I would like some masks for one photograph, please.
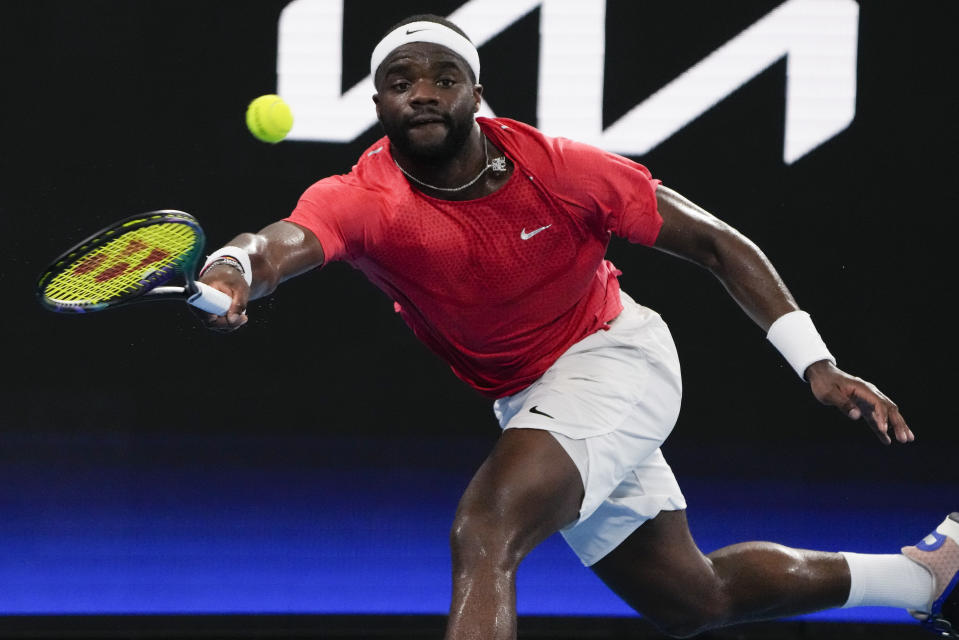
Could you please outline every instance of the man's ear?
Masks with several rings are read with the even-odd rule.
[[[375,105],[376,116],[379,121],[380,119],[380,104],[379,100],[378,93],[372,94],[372,99]]]
[[[478,84],[474,84],[473,91],[474,101],[475,99],[474,113],[477,113],[479,110],[482,102],[483,86],[477,83]]]

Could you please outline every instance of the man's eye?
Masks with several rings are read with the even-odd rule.
[[[405,81],[400,81],[393,83],[392,88],[398,92],[402,92],[408,90],[410,83]]]
[[[448,78],[444,78],[437,81],[437,83],[440,87],[447,88],[451,87],[455,84],[454,80]]]

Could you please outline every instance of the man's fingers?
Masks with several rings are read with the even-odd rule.
[[[231,332],[242,326],[249,320],[245,313],[237,313],[229,312],[224,316],[220,316],[209,314],[206,317],[206,325],[209,329],[220,332]]]
[[[916,439],[900,413],[896,404],[882,393],[875,385],[840,371],[836,370],[822,372],[810,381],[815,397],[824,404],[834,406],[851,420],[864,419],[882,444],[892,444],[893,438],[900,443],[907,443]]]
[[[887,445],[892,443],[892,439],[889,432],[889,418],[890,412],[887,401],[895,411],[895,405],[878,395],[871,397],[864,397],[853,392],[852,400],[855,404],[860,416],[864,418],[882,443]],[[898,441],[906,443],[905,435],[894,425],[894,432]],[[853,420],[854,410],[847,413]]]
[[[238,328],[245,324],[248,319],[246,315],[246,304],[247,300],[245,294],[241,297],[234,295],[232,304],[226,315],[227,323],[233,328]]]
[[[838,400],[835,404],[846,416],[852,420],[857,420],[863,416],[864,412],[871,410],[871,406],[867,405],[861,406],[859,399],[854,392],[849,394],[843,393],[837,393]]]
[[[227,323],[225,317],[212,314],[208,314],[205,319],[206,327],[211,330],[220,332],[224,332],[232,330]]]
[[[207,328],[220,332],[227,332],[235,330],[247,323],[246,308],[250,292],[248,285],[240,272],[232,268],[213,266],[209,273],[204,276],[203,284],[229,296],[231,300],[229,307],[222,316],[214,314],[206,314],[203,320]]]
[[[227,321],[230,326],[234,328],[238,328],[244,325],[248,320],[248,318],[245,313],[230,313],[227,318]]]
[[[872,407],[863,402],[860,410],[865,419],[880,441],[886,445],[891,444],[892,441],[888,432],[888,423],[884,415],[882,415]]]
[[[204,318],[205,325],[211,330],[219,332],[228,332],[236,330],[247,322],[246,309],[248,290],[244,285],[231,288],[228,283],[216,281],[207,284],[232,297],[229,309],[222,316],[214,314],[206,314]]]
[[[894,432],[898,441],[902,443],[911,442],[915,440],[915,436],[907,424],[903,416],[898,411],[898,409],[895,409],[890,412],[890,421],[893,427]]]

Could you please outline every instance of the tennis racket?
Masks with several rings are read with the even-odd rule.
[[[42,306],[50,311],[69,314],[94,312],[141,302],[168,300],[182,300],[204,311],[223,316],[232,304],[230,296],[195,280],[194,275],[199,258],[205,244],[205,235],[198,221],[192,215],[176,210],[158,210],[130,217],[111,224],[68,250],[52,262],[37,281],[37,295]],[[183,285],[176,286],[173,281],[182,281]]]

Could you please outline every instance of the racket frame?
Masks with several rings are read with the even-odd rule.
[[[204,304],[204,295],[208,299],[218,293],[225,298],[230,297],[196,282],[194,273],[201,253],[205,245],[205,234],[197,219],[184,211],[172,209],[161,209],[135,215],[116,221],[77,243],[53,260],[37,281],[37,296],[41,305],[51,311],[68,314],[81,314],[140,303],[164,300],[186,301],[212,313],[223,311],[221,297],[215,305]],[[47,283],[76,263],[78,256],[94,253],[97,248],[115,239],[124,233],[165,222],[189,225],[196,235],[193,247],[181,260],[153,272],[139,283],[140,291],[121,295],[99,303],[69,303],[51,301],[44,293]],[[166,284],[179,273],[184,278],[185,286],[174,286]]]

